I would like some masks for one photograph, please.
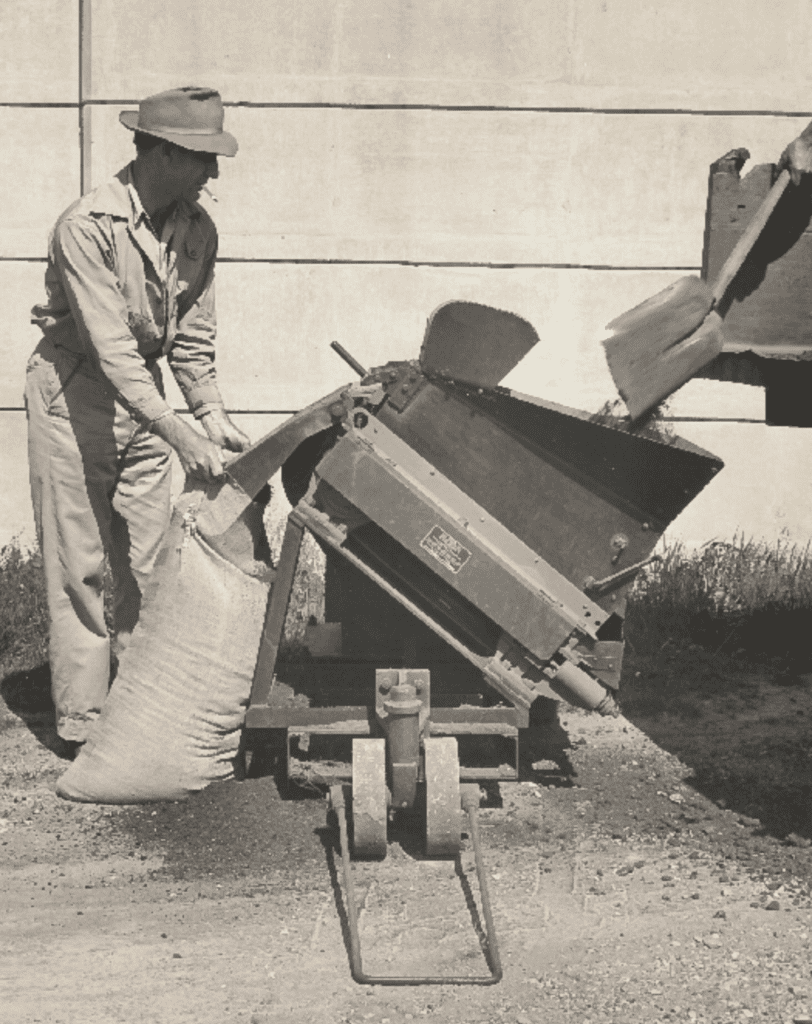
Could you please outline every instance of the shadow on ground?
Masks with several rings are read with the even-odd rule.
[[[793,835],[812,837],[812,682],[806,677],[781,672],[776,664],[757,665],[692,646],[682,649],[668,645],[653,655],[641,655],[628,648],[621,691],[621,707],[625,716],[662,748],[677,756],[693,772],[690,785],[717,804],[747,817],[759,819],[767,833],[781,839]]]
[[[57,734],[55,726],[55,711],[51,696],[51,680],[49,664],[47,662],[30,669],[11,672],[0,683],[0,695],[10,713],[24,723],[42,746],[61,757],[68,758],[71,753]],[[8,727],[11,720],[5,714],[0,720],[0,728]]]

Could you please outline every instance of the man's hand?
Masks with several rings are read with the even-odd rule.
[[[812,124],[783,151],[778,163],[778,170],[789,169],[794,185],[799,185],[804,174],[812,173]]]
[[[224,474],[223,460],[221,448],[211,440],[203,436],[173,413],[154,421],[151,428],[153,432],[166,441],[177,453],[185,473],[197,479],[208,482],[221,478]]]
[[[206,431],[210,440],[220,447],[235,452],[245,451],[251,443],[248,437],[232,423],[225,411],[221,409],[212,409],[201,417],[201,423]]]

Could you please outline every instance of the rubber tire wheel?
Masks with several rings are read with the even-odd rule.
[[[382,857],[386,855],[387,846],[388,798],[386,780],[385,739],[353,739],[352,791],[353,848],[356,856],[369,857]]]
[[[458,747],[456,737],[437,737],[424,740],[426,791],[426,853],[430,856],[457,856],[461,846],[461,808]]]

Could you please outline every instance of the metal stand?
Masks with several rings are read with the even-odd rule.
[[[477,814],[480,798],[479,786],[474,785],[462,785],[460,789],[462,807],[467,812],[470,826],[470,833],[473,843],[483,916],[485,921],[487,941],[486,955],[490,972],[487,976],[454,975],[444,976],[429,975],[423,976],[378,976],[367,974],[363,970],[356,900],[349,848],[346,814],[344,786],[331,786],[330,797],[332,807],[338,817],[346,908],[350,935],[350,953],[352,978],[358,983],[392,986],[413,986],[430,984],[459,985],[489,985],[498,983],[502,978],[502,969],[492,914],[486,875],[483,863]]]

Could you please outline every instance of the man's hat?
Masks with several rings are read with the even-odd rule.
[[[167,140],[185,149],[233,157],[239,148],[236,139],[227,132],[223,131],[224,111],[221,95],[215,90],[197,87],[183,87],[162,92],[144,99],[140,104],[138,111],[122,111],[119,116],[121,123],[129,129]]]

